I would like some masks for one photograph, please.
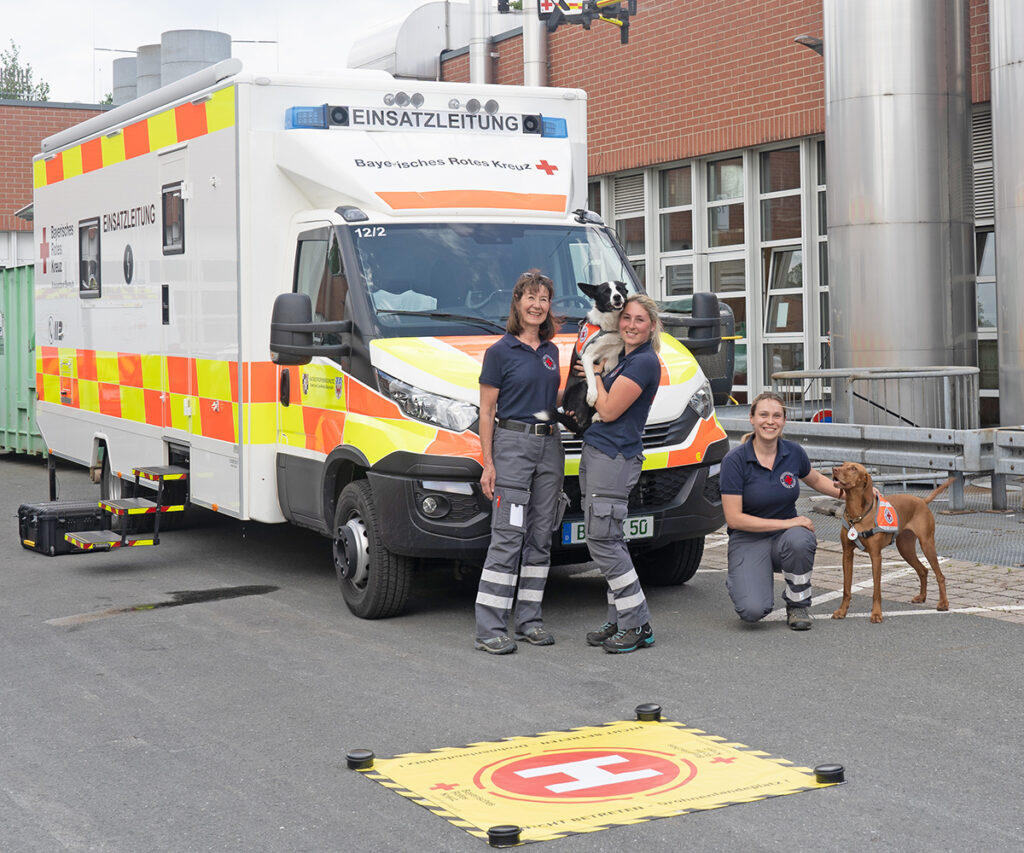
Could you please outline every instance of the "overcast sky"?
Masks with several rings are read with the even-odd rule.
[[[353,40],[391,20],[402,17],[428,0],[183,0],[41,0],[0,0],[0,49],[8,49],[11,38],[19,46],[22,64],[31,64],[35,80],[50,83],[50,101],[95,103],[112,90],[111,61],[130,53],[114,53],[100,48],[133,50],[142,45],[159,43],[163,31],[181,29],[207,29],[229,33],[233,40],[274,41],[278,44],[233,44],[231,52],[251,70],[315,73],[344,67]]]

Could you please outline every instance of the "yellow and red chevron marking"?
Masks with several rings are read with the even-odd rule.
[[[238,362],[233,362],[151,354],[147,355],[44,346],[39,348],[37,359],[37,393],[40,401],[159,427],[188,429],[184,400],[192,400],[192,433],[232,443],[238,443]]]
[[[341,375],[335,368],[319,368],[291,367],[289,406],[281,408],[281,428],[286,436],[297,436],[305,449],[327,454],[340,445],[358,446],[372,465],[394,451],[475,458],[480,461],[482,457],[478,435],[470,433],[456,433],[407,417],[391,399],[348,376],[343,377],[343,396],[336,404],[317,405],[322,399],[302,392],[304,372],[322,370]],[[272,386],[269,399],[276,400],[276,386]]]
[[[33,164],[33,183],[36,188],[47,186],[155,151],[162,148],[208,134],[235,125],[235,88],[230,86],[212,94],[209,99],[198,103],[185,103],[126,126],[121,131],[98,137],[60,152],[48,159],[38,159]]]
[[[193,434],[239,444],[239,409],[242,414],[242,440],[250,444],[274,444],[279,440],[278,421],[286,439],[294,438],[304,448],[326,455],[344,443],[360,448],[372,465],[394,451],[481,458],[479,438],[472,433],[455,433],[406,417],[392,400],[330,366],[291,367],[289,406],[278,409],[278,367],[270,362],[241,363],[183,357],[98,351],[40,346],[37,357],[37,391],[40,402],[106,415],[157,427],[190,430]],[[340,380],[341,393],[303,391],[303,373],[311,373],[330,384]],[[192,401],[191,426],[184,414],[186,398]],[[241,371],[241,399],[237,396]]]
[[[659,356],[661,366],[660,387],[689,380],[695,374],[696,362],[692,355],[674,338],[667,334],[662,334],[662,347]],[[439,336],[437,340],[450,345],[482,364],[485,351],[494,341],[494,336],[479,336],[465,337]],[[577,334],[570,331],[556,336],[553,340],[559,350],[559,363],[562,386],[567,378],[573,350],[577,341]]]

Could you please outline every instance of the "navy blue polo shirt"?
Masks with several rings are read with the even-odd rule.
[[[543,342],[536,350],[520,341],[513,335],[507,333],[485,351],[479,382],[499,389],[496,416],[500,419],[508,419],[532,424],[541,422],[534,415],[539,411],[553,411],[556,407],[560,380],[558,347],[551,341]]]
[[[811,465],[805,450],[797,443],[780,438],[773,468],[769,471],[759,462],[754,451],[754,441],[752,437],[745,443],[731,449],[723,459],[720,475],[720,493],[725,494],[737,494],[743,497],[742,510],[746,514],[769,519],[788,519],[797,517],[796,501],[800,493],[800,480],[810,473]]]
[[[611,422],[596,421],[584,433],[584,441],[612,458],[620,453],[627,459],[643,455],[642,433],[660,383],[661,371],[660,360],[648,341],[624,356],[614,368],[599,377],[604,383],[606,391],[610,389],[616,378],[626,376],[640,386],[641,394],[619,418]]]

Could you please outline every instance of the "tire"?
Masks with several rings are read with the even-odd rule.
[[[333,558],[342,594],[350,610],[359,618],[370,619],[388,618],[400,614],[407,603],[414,559],[391,553],[384,545],[379,534],[379,527],[370,484],[363,479],[346,485],[337,503],[333,529]]]
[[[109,460],[109,454],[105,452],[102,466],[100,486],[102,500],[118,500],[129,496],[134,486],[134,482],[115,476],[112,471]]]
[[[634,565],[643,586],[675,586],[684,584],[692,578],[699,568],[704,548],[704,537],[680,540],[655,549],[634,554]]]

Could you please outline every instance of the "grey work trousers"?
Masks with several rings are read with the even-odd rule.
[[[758,621],[772,611],[774,600],[773,572],[781,572],[786,583],[786,590],[783,597],[787,606],[809,607],[811,603],[811,577],[817,542],[814,532],[799,526],[768,535],[734,530],[729,533],[727,587],[736,611],[744,621],[753,622]]]
[[[640,476],[643,456],[627,459],[619,453],[614,459],[592,446],[584,444],[580,462],[579,479],[585,517],[586,541],[592,560],[598,564],[608,584],[608,622],[617,624],[620,631],[640,627],[650,621],[650,612],[624,537],[623,524],[627,514],[628,496]]]
[[[495,494],[492,504],[491,539],[479,585],[475,608],[477,639],[484,640],[507,633],[507,622],[518,590],[515,612],[515,632],[522,633],[542,625],[541,603],[550,565],[550,554],[555,516],[564,476],[564,454],[559,433],[541,436],[495,427],[492,453],[496,474]]]

